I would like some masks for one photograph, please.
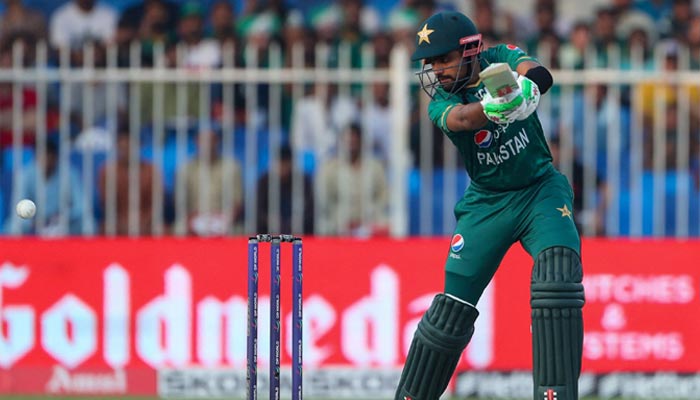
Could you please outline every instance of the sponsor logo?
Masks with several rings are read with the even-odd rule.
[[[188,368],[184,369],[164,369],[158,370],[158,377],[157,386],[158,394],[162,397],[244,397],[247,384],[245,371],[224,369]]]
[[[304,371],[304,397],[350,399],[365,398],[393,398],[401,373],[401,369],[393,368],[372,369],[368,368],[328,367]],[[162,369],[157,372],[158,395],[162,398],[180,399],[185,398],[245,398],[248,387],[245,370],[228,368],[187,368],[180,369]],[[291,370],[283,368],[280,372],[280,393],[289,393],[292,389],[292,381]],[[258,374],[258,392],[268,392],[270,388],[269,374],[265,370]]]
[[[465,243],[463,236],[460,234],[456,234],[452,237],[451,244],[451,251],[455,253],[456,253],[460,252],[463,248]]]
[[[507,44],[506,47],[510,50],[516,50],[521,51],[521,50],[518,46],[511,44]]]
[[[477,159],[480,165],[492,165],[496,166],[520,154],[528,145],[530,141],[525,130],[522,129],[510,138],[504,141],[500,146],[496,146],[493,150],[481,151],[477,152]],[[481,149],[487,147],[491,144],[491,140],[488,140],[488,144],[485,144],[486,140],[484,140],[484,146],[477,140],[478,132],[474,139]],[[499,136],[498,130],[495,135],[495,138]]]
[[[480,130],[475,134],[474,139],[476,145],[480,148],[488,148],[491,144],[493,140],[493,135],[491,131],[485,130]]]
[[[127,393],[127,379],[124,370],[117,370],[101,372],[73,372],[61,366],[54,366],[52,374],[45,387],[47,393],[92,394],[120,394]]]
[[[557,392],[552,389],[549,389],[544,392],[544,400],[557,400]]]
[[[223,263],[233,265],[247,256],[246,246],[237,246],[233,240],[207,242],[211,249],[203,252],[200,241],[155,242],[145,241],[112,242],[107,239],[89,243],[96,249],[81,255],[72,239],[59,242],[71,251],[55,253],[56,242],[29,241],[33,251],[26,253],[26,244],[3,240],[0,262],[0,314],[3,318],[0,339],[0,389],[11,383],[12,390],[43,391],[54,372],[53,363],[60,364],[74,378],[83,374],[126,372],[129,392],[138,381],[146,395],[156,390],[152,367],[201,365],[245,368],[246,351],[241,341],[226,338],[245,336],[247,304],[244,285],[232,286],[210,274],[211,267]],[[404,333],[414,330],[415,320],[431,303],[422,299],[440,280],[410,278],[410,265],[429,265],[444,257],[444,238],[374,243],[324,239],[318,258],[310,259],[305,267],[311,276],[327,267],[317,259],[330,259],[345,250],[358,255],[357,259],[342,261],[337,281],[327,287],[312,285],[304,289],[305,323],[318,333],[304,341],[304,366],[323,368],[328,365],[394,365],[404,361],[403,348],[411,343]],[[700,289],[693,261],[697,246],[687,243],[665,243],[663,247],[676,261],[658,272],[640,271],[638,266],[657,261],[658,254],[641,243],[614,242],[621,256],[611,265],[608,251],[610,243],[593,241],[586,244],[599,251],[589,252],[591,269],[584,280],[588,304],[597,316],[587,319],[584,361],[589,371],[632,370],[650,365],[663,365],[682,371],[698,371],[698,359],[692,355],[698,343],[693,318],[664,318],[676,313],[697,315]],[[502,331],[497,326],[514,331],[512,321],[497,314],[475,333],[484,339],[460,360],[460,368],[479,367],[497,369],[528,366],[531,358],[527,343],[529,335],[512,335],[514,352],[494,353]],[[680,399],[684,393],[700,393],[700,378],[644,377],[627,386],[611,376],[604,387],[624,394],[599,396],[605,398],[659,398],[669,387],[690,390],[670,399]],[[502,302],[517,282],[530,277],[524,269],[513,268],[518,279],[495,279],[494,303]],[[528,264],[531,257],[517,245],[503,266]],[[263,287],[259,301],[262,327],[269,323],[269,296]],[[123,259],[118,254],[167,253],[167,257],[144,263],[138,257]],[[284,369],[289,369],[291,347],[285,340],[280,348]],[[510,387],[500,377],[491,386],[503,392],[521,384],[516,379]],[[293,317],[284,311],[281,327],[284,335],[289,332]],[[231,269],[232,280],[245,282],[246,268]],[[364,277],[361,285],[344,286],[353,272]],[[261,363],[269,363],[269,344],[260,348]],[[75,265],[75,273],[62,277],[60,265]],[[419,252],[402,252],[406,245],[430,246]],[[549,209],[550,217],[560,219],[561,212]],[[66,376],[56,373],[56,382],[66,383]],[[633,392],[632,388],[648,390],[649,396]],[[497,397],[484,394],[480,398],[515,398],[507,395]],[[45,284],[61,278],[61,285]],[[149,279],[137,279],[144,270]],[[172,258],[182,259],[182,264],[173,264]],[[13,379],[30,375],[27,380]],[[533,399],[531,384],[528,394]]]
[[[462,45],[476,41],[480,41],[482,37],[482,35],[480,34],[474,34],[476,35],[472,35],[464,37],[460,39],[460,44]]]
[[[653,373],[632,372],[628,373],[607,373],[601,374],[583,373],[579,380],[579,398],[630,398],[663,400],[688,399],[698,399],[697,390],[700,383],[700,374],[694,373],[657,372]],[[530,372],[512,371],[494,371],[486,372],[465,371],[458,372],[452,395],[459,398],[523,399],[532,398],[532,376]],[[548,400],[546,391],[541,393],[539,400]],[[557,391],[552,391],[553,399],[559,399]]]

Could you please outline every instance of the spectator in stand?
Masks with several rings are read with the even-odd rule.
[[[481,2],[477,1],[474,5],[474,11],[469,15],[473,15],[475,24],[479,27],[479,31],[482,35],[484,48],[490,47],[503,41],[500,34],[497,29],[495,18],[496,14],[495,6],[494,2]]]
[[[266,11],[261,13],[245,16],[238,25],[239,33],[241,37],[244,41],[244,45],[250,49],[254,49],[257,53],[257,65],[262,66],[269,66],[269,49],[272,44],[279,42],[279,32],[281,28],[281,21],[277,15],[270,11]],[[244,61],[248,63],[253,62],[248,53],[244,50]]]
[[[378,32],[381,27],[381,16],[375,7],[373,6],[371,1],[363,0],[342,0],[340,4],[343,10],[343,24],[345,28],[341,28],[341,36],[343,36],[342,31],[351,27],[351,31],[360,32],[365,42]]]
[[[638,8],[639,2],[634,0],[612,0],[612,7],[617,22],[616,33],[623,53],[622,68],[629,68],[630,49],[637,48],[640,50],[653,45],[658,35],[657,28],[657,23],[644,12]],[[646,56],[647,49],[640,53]],[[618,65],[611,65],[612,68],[618,68]]]
[[[350,56],[350,62],[353,68],[358,68],[362,66],[362,48],[364,44],[368,42],[370,34],[376,32],[378,24],[378,17],[370,16],[376,14],[371,7],[362,5],[362,0],[343,0],[338,3],[339,13],[341,16],[339,21],[338,38],[340,42],[344,46],[349,46]],[[376,22],[368,23],[373,20]]]
[[[389,32],[381,31],[371,37],[372,45],[375,62],[377,66],[382,65],[390,65],[391,50],[393,49],[394,43],[393,39]]]
[[[639,0],[633,5],[636,9],[645,13],[654,20],[655,25],[669,17],[672,11],[673,0]]]
[[[42,169],[38,159],[25,166],[20,177],[19,182],[15,182],[14,188],[19,191],[13,198],[20,199],[26,198],[40,200],[40,207],[35,218],[23,220],[13,216],[7,219],[6,233],[32,234],[43,236],[54,236],[77,235],[88,233],[92,233],[94,228],[91,216],[87,216],[87,224],[83,226],[83,190],[79,172],[68,162],[63,167],[67,168],[68,186],[66,191],[62,191],[61,178],[61,172],[59,166],[59,146],[57,137],[50,137],[46,143],[46,153],[45,162]],[[11,215],[15,215],[13,210],[9,210]],[[65,194],[65,200],[61,197]]]
[[[582,20],[575,22],[570,32],[568,40],[561,46],[560,51],[559,58],[562,68],[569,69],[575,69],[579,70],[584,68],[585,64],[585,56],[587,51],[592,44],[592,34],[590,25],[586,22]]]
[[[413,51],[415,44],[415,35],[416,25],[420,23],[419,14],[415,9],[407,7],[394,9],[390,14],[388,22],[388,31],[391,36],[391,41],[393,45],[400,44],[404,46],[409,52]],[[389,61],[390,49],[386,56],[387,63]]]
[[[50,18],[49,38],[52,46],[62,54],[67,50],[71,67],[100,68],[106,66],[106,46],[114,42],[116,37],[117,17],[116,11],[106,4],[100,3],[95,0],[74,0],[59,7]],[[70,85],[62,85],[61,90],[70,90],[70,100],[67,106],[70,111],[71,127],[84,132],[88,131],[105,120],[108,112],[107,91],[108,86],[104,81],[86,82]],[[124,106],[124,96],[118,94],[117,98],[122,102],[118,106]],[[91,97],[84,96],[85,90],[92,93]],[[86,47],[91,48],[93,52],[85,51]],[[123,85],[118,85],[121,91]]]
[[[244,19],[248,16],[267,13],[274,15],[276,19],[283,20],[286,18],[288,10],[287,5],[288,2],[284,0],[249,0],[244,2],[242,12],[241,10],[241,15]]]
[[[638,12],[634,5],[634,0],[612,0],[611,3],[612,3],[611,7],[616,15],[616,18],[619,20],[625,17],[629,13],[634,13]]]
[[[526,14],[520,9],[507,8],[499,7],[499,3],[491,0],[473,0],[469,9],[462,9],[465,14],[473,16],[474,21],[482,35],[482,40],[486,48],[499,43],[524,44],[527,39],[532,35],[537,27],[533,22],[535,17]]]
[[[600,174],[596,174],[595,179],[595,196],[593,196],[595,204],[589,205],[587,209],[584,209],[584,176],[593,171],[587,171],[584,165],[576,155],[571,159],[564,161],[561,155],[561,145],[559,135],[555,135],[549,139],[549,145],[553,160],[553,165],[563,173],[567,172],[571,175],[568,177],[574,193],[573,212],[576,217],[575,222],[580,233],[584,232],[584,226],[590,224],[590,231],[597,235],[603,235],[605,232],[605,214],[607,202],[606,200],[607,192],[605,181]],[[565,161],[570,164],[564,165]]]
[[[290,141],[294,153],[304,161],[305,171],[313,170],[328,158],[331,149],[336,144],[339,133],[351,121],[359,117],[359,107],[356,98],[346,92],[341,93],[337,84],[315,83],[310,83],[304,86],[304,95],[292,103],[290,121]],[[322,10],[316,10],[321,14],[315,14],[315,28],[306,30],[311,33],[307,38],[315,38],[319,34],[325,35],[326,44],[331,45],[329,59],[318,59],[314,42],[305,40],[304,66],[309,67],[324,67],[337,61],[333,53],[333,45],[337,44],[332,33],[337,28],[327,19],[334,20],[336,8],[329,7]]]
[[[555,25],[558,16],[557,11],[557,3],[553,0],[537,0],[535,6],[535,18],[537,29],[535,33],[527,42],[526,46],[529,53],[538,57],[546,56],[550,59],[540,59],[545,65],[554,68],[552,61],[556,56],[558,50],[558,46],[561,41],[557,28]]]
[[[366,121],[367,137],[373,154],[386,166],[389,161],[390,151],[399,151],[392,146],[393,131],[392,126],[392,110],[389,101],[389,84],[385,82],[376,82],[371,84],[372,94],[369,103],[364,104],[362,109],[363,121]],[[406,99],[406,106],[408,107],[410,101]]]
[[[641,69],[646,68],[648,63],[651,61],[653,53],[653,47],[656,43],[658,34],[653,20],[644,13],[637,11],[629,11],[623,15],[619,21],[617,28],[617,34],[621,42],[622,57],[621,64],[622,69]]]
[[[174,33],[176,29],[179,10],[177,3],[169,0],[145,0],[141,2],[135,2],[135,4],[125,9],[122,13],[120,19],[125,24],[136,30],[141,38],[148,37],[152,37],[152,35],[160,35],[167,32]]]
[[[156,107],[161,107],[166,129],[175,130],[182,121],[187,128],[193,128],[200,117],[201,109],[200,105],[203,100],[201,86],[198,82],[188,82],[182,83],[145,81],[141,85],[140,117],[148,123],[153,121]],[[168,69],[186,67],[185,60],[178,58],[178,47],[176,41],[166,44],[162,59],[153,61]],[[156,89],[159,85],[162,89],[162,102],[155,102]],[[180,90],[184,90],[182,96],[185,100],[184,111],[179,109]],[[208,118],[212,115],[204,115]],[[218,45],[216,52],[219,52]],[[206,110],[212,114],[211,110]]]
[[[102,165],[98,173],[98,195],[101,208],[106,216],[103,232],[107,234],[126,235],[150,235],[152,231],[153,215],[153,188],[157,185],[162,185],[162,180],[160,174],[152,164],[140,158],[137,147],[132,143],[131,134],[126,124],[120,124],[117,132],[116,145],[116,158]],[[107,196],[111,194],[110,187],[110,179],[114,179],[115,186],[114,201],[115,206],[116,232],[108,231],[110,214],[109,202]],[[132,206],[132,193],[135,189],[139,192],[135,202]]]
[[[183,60],[185,67],[196,68],[215,68],[221,66],[221,48],[215,39],[206,38],[204,34],[204,9],[200,2],[196,1],[188,1],[182,4],[180,11],[180,19],[178,23],[178,38],[184,45],[185,52]]]
[[[687,217],[690,236],[697,236],[698,224],[698,198],[697,185],[698,137],[700,132],[697,121],[683,121],[688,115],[680,110],[678,103],[667,103],[663,111],[664,119],[661,127],[644,124],[642,137],[643,149],[643,173],[639,188],[643,197],[646,204],[642,225],[643,235],[650,235],[655,233],[654,211],[659,210],[664,222],[661,233],[670,237],[679,233],[676,218],[681,209],[677,207],[676,198],[688,196],[689,204],[685,206],[689,213]],[[659,195],[665,203],[663,208],[657,201]],[[683,124],[688,128],[685,132]]]
[[[682,121],[685,115],[680,112],[678,103],[670,102],[665,106],[664,117],[664,124],[660,131],[660,136],[657,136],[656,127],[651,125],[644,125],[643,141],[644,145],[643,165],[645,170],[652,171],[659,167],[669,171],[680,171],[685,172],[691,166],[697,162],[699,154],[698,146],[699,142],[700,125],[694,116],[689,116],[690,121]],[[682,125],[687,125],[688,129],[687,145],[679,147],[679,136],[684,134]],[[687,164],[685,160],[690,160]]]
[[[277,13],[269,9],[267,9],[258,14],[254,14],[244,17],[238,25],[241,37],[245,46],[242,53],[241,60],[244,65],[251,68],[262,68],[271,67],[270,63],[277,61],[269,55],[271,55],[270,48],[280,43],[279,33],[281,28],[281,20]],[[263,122],[268,120],[268,116],[270,100],[270,89],[272,85],[266,82],[260,82],[255,85],[257,104],[251,105],[256,114],[256,121]],[[247,102],[251,100],[246,99]]]
[[[290,145],[283,145],[279,152],[279,159],[274,161],[274,173],[269,171],[262,175],[257,184],[257,199],[258,203],[257,232],[269,232],[274,223],[270,222],[271,217],[277,216],[277,233],[291,233],[312,234],[314,229],[314,194],[312,176],[299,171],[299,182],[293,180],[297,177],[294,170],[292,151]],[[271,208],[275,204],[275,200],[279,206],[279,212],[275,215]],[[271,193],[275,193],[278,200],[270,199]],[[280,183],[277,188],[271,187],[276,182]],[[295,225],[295,218],[300,219]]]
[[[243,218],[243,187],[242,168],[238,161],[230,157],[222,155],[219,135],[209,130],[203,130],[198,135],[197,139],[198,149],[197,156],[180,167],[177,180],[180,190],[184,190],[186,199],[185,209],[176,225],[176,232],[186,232],[191,235],[204,236],[216,236],[241,233]]]
[[[408,10],[413,13],[417,14],[417,24],[431,16],[436,10],[436,0],[402,0],[397,2],[390,12],[390,19],[392,14],[399,12],[403,12],[403,10]]]
[[[684,39],[688,31],[691,20],[694,15],[692,1],[690,0],[673,0],[672,5],[671,14],[660,23],[660,30],[662,38],[671,38],[680,41]]]
[[[365,43],[379,30],[380,24],[380,17],[378,11],[372,6],[361,0],[342,0],[338,3],[340,8],[340,12],[342,16],[339,31],[339,36],[341,41],[351,44],[354,50],[358,52],[357,57],[360,57],[361,46]]]
[[[126,57],[130,56],[130,50],[131,40],[139,40],[141,45],[141,60],[142,66],[152,66],[154,62],[154,49],[157,44],[166,45],[174,41],[178,15],[178,5],[167,0],[148,0],[128,8],[123,12],[119,21],[118,32],[129,32],[130,40],[119,41]]]
[[[5,0],[5,5],[6,9],[0,18],[0,43],[5,42],[8,37],[19,34],[24,34],[33,37],[35,43],[47,40],[46,24],[46,20],[43,14],[39,11],[28,7],[22,4],[22,0]]]
[[[117,24],[114,37],[114,43],[117,49],[117,65],[121,68],[127,68],[133,64],[136,64],[138,60],[132,60],[132,54],[131,50],[132,44],[140,40],[139,39],[137,29],[132,26],[131,22],[127,22],[122,18],[120,18]],[[141,59],[139,64],[143,67],[152,65],[152,61],[143,56],[139,56]]]
[[[677,84],[667,82],[661,77],[661,81],[657,80],[647,80],[642,82],[636,87],[635,98],[640,100],[634,104],[639,104],[640,108],[634,111],[641,114],[645,125],[650,126],[660,122],[656,120],[656,115],[655,111],[659,100],[663,106],[669,104],[678,105],[681,100],[679,98],[679,88]],[[680,59],[680,43],[671,39],[658,42],[659,50],[662,56],[661,61],[661,65],[654,65],[653,68],[661,71],[665,74],[674,75],[680,70],[687,67],[679,65]],[[700,89],[697,85],[685,83],[680,87],[680,91],[684,91],[685,98],[688,102],[688,107],[692,124],[700,118]]]
[[[696,15],[690,20],[687,36],[684,43],[688,47],[690,60],[690,68],[696,70],[700,69],[700,15]]]
[[[306,169],[312,169],[326,160],[330,154],[330,150],[336,145],[338,138],[344,127],[359,118],[360,112],[356,99],[349,95],[339,93],[338,86],[334,84],[326,85],[318,83],[305,86],[305,96],[294,103],[291,118],[291,128],[290,137],[293,150],[305,160]]]
[[[318,59],[317,62],[322,66],[337,67],[339,61],[338,57],[339,35],[340,22],[342,17],[339,6],[326,4],[314,7],[310,12],[309,17],[310,26],[314,30],[314,34],[317,40],[317,44],[322,44],[328,46],[329,51],[327,55],[328,59]]]
[[[362,134],[359,124],[350,124],[343,133],[335,156],[322,165],[320,172],[320,203],[322,219],[319,223],[319,233],[327,235],[347,235],[363,237],[388,234],[389,223],[387,183],[384,168],[377,158],[364,152]]]
[[[209,20],[209,36],[217,41],[222,46],[229,44],[237,44],[237,39],[234,28],[234,22],[236,18],[232,4],[226,0],[218,0],[213,3],[210,9]]]
[[[53,46],[59,49],[69,49],[74,57],[78,58],[78,65],[82,65],[82,48],[87,43],[96,43],[104,46],[113,40],[117,24],[117,13],[111,7],[93,0],[73,0],[56,9],[50,20],[50,41]]]
[[[307,25],[303,12],[297,9],[291,9],[282,27],[280,38],[282,42],[285,65],[288,67],[296,66],[313,67],[315,58],[316,44],[314,33]],[[302,52],[295,56],[295,51],[300,51]],[[298,61],[293,57],[301,57]],[[299,50],[294,49],[299,47]]]
[[[616,33],[617,19],[617,15],[615,11],[611,6],[597,9],[595,22],[592,29],[593,39],[593,44],[598,59],[592,60],[583,59],[590,64],[585,64],[586,67],[608,67],[609,56],[608,52],[612,49],[620,48]]]
[[[575,153],[579,160],[586,163],[587,168],[595,168],[600,174],[605,175],[607,170],[607,153],[616,153],[621,160],[622,165],[629,165],[630,145],[634,133],[631,129],[632,123],[632,113],[628,98],[622,93],[620,99],[609,95],[608,86],[600,83],[582,88],[575,88],[572,94],[571,103],[572,109],[562,107],[561,114],[561,134],[573,138]],[[589,129],[595,136],[595,148],[589,140],[592,136],[586,136]],[[617,121],[619,125],[611,127],[611,121]],[[616,140],[610,140],[613,136]]]
[[[534,56],[536,56],[541,63],[552,69],[559,69],[561,66],[559,55],[561,51],[562,43],[560,36],[553,31],[548,31],[543,33],[539,34],[536,44],[531,44],[536,46],[527,52]]]
[[[36,120],[37,97],[36,88],[32,85],[22,85],[20,94],[18,114],[20,118],[22,130],[22,138],[20,145],[30,145],[35,142]],[[13,108],[15,99],[13,92],[13,83],[9,81],[2,81],[0,84],[0,147],[10,147],[13,143],[13,123],[18,122],[13,118],[14,112]],[[0,48],[0,68],[12,68],[13,63],[12,54],[13,41],[5,41]]]

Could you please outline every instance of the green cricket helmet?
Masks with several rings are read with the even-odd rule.
[[[457,77],[461,75],[462,68],[466,68],[466,74],[452,83],[448,94],[458,92],[472,79],[476,69],[474,65],[478,63],[482,47],[482,36],[471,19],[461,13],[449,11],[435,14],[430,17],[421,25],[421,29],[417,32],[415,50],[412,56],[412,61],[424,60],[422,71],[417,73],[423,88],[432,98],[436,88],[441,87],[441,84],[435,75],[430,62],[435,58],[456,50],[462,50],[462,61],[453,67],[457,69]]]

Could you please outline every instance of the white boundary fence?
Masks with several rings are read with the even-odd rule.
[[[315,48],[315,64],[308,65],[300,48],[286,62],[279,47],[271,47],[265,55],[265,66],[252,49],[245,49],[243,64],[234,64],[234,48],[222,48],[223,68],[199,69],[167,64],[166,49],[156,46],[154,67],[140,67],[140,46],[131,46],[131,67],[117,68],[117,48],[106,50],[104,67],[96,67],[96,49],[85,47],[83,67],[71,67],[68,52],[59,53],[58,65],[49,66],[47,47],[37,46],[35,66],[21,67],[25,51],[17,45],[13,50],[11,66],[0,67],[0,84],[12,88],[11,124],[12,145],[3,149],[1,194],[4,202],[4,234],[80,235],[187,235],[194,215],[217,215],[225,226],[208,229],[209,233],[249,234],[260,230],[257,179],[269,168],[267,230],[274,232],[287,228],[298,234],[305,230],[305,206],[313,202],[313,233],[368,236],[386,218],[386,232],[395,238],[410,235],[449,235],[454,227],[452,208],[469,181],[453,146],[434,129],[425,112],[428,100],[419,89],[406,50],[394,48],[387,66],[377,67],[371,47],[361,49],[361,68],[351,68],[351,48],[340,46],[336,65],[332,66],[329,47]],[[620,62],[605,70],[592,64],[586,70],[554,70],[556,87],[543,98],[538,112],[549,137],[556,136],[560,155],[556,164],[581,190],[577,217],[584,234],[616,236],[697,236],[700,223],[697,170],[700,153],[700,132],[697,122],[700,111],[700,73],[687,69],[664,71],[662,49],[656,49],[654,66],[622,67]],[[197,206],[193,209],[193,194],[177,179],[179,169],[197,153],[196,139],[199,131],[216,130],[225,158],[237,160],[242,172],[242,185],[236,188],[229,173],[213,174],[209,155],[203,155],[198,169]],[[347,121],[356,121],[361,128],[364,154],[376,153],[385,181],[378,183],[367,156],[354,179],[351,170],[339,169],[332,191],[324,177],[324,163],[336,153],[342,160],[350,153],[345,142],[338,139]],[[122,181],[114,168],[107,168],[103,202],[98,199],[98,175],[102,164],[116,157],[116,133],[122,113],[126,115],[130,146],[127,177]],[[289,141],[294,151],[288,227],[281,222],[285,200],[276,168],[279,147]],[[59,141],[59,159],[55,186],[40,173],[27,181],[27,170],[44,170],[48,141]],[[28,195],[38,203],[37,217],[23,226],[13,214],[14,203]],[[156,176],[147,187],[138,184],[142,158],[155,165]],[[37,94],[33,118],[28,118],[21,93],[28,88]],[[72,199],[70,167],[79,171],[79,199]],[[388,87],[388,105],[376,102],[376,86]],[[304,196],[303,174],[308,174],[314,185],[313,196]],[[59,122],[54,132],[46,127],[53,105]],[[237,223],[234,216],[238,197],[244,211]],[[174,58],[181,61],[186,48],[178,46]],[[680,65],[688,65],[688,53],[680,52]],[[34,136],[35,145],[22,145],[27,135]],[[138,210],[151,208],[146,221]],[[377,185],[385,185],[384,195],[377,195]],[[59,212],[49,215],[51,201]],[[120,209],[129,211],[120,223]],[[652,102],[651,114],[645,108],[650,97]],[[617,52],[613,49],[607,54],[613,61]],[[642,93],[651,86],[651,97]],[[217,195],[219,201],[206,200]]]

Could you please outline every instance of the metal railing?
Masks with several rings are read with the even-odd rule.
[[[0,66],[0,84],[13,101],[1,111],[10,116],[11,143],[3,147],[0,192],[3,200],[4,234],[76,235],[198,235],[245,234],[260,231],[331,235],[447,235],[455,228],[452,207],[470,181],[454,148],[427,118],[427,98],[418,87],[406,49],[394,48],[388,65],[378,65],[373,49],[367,45],[355,56],[349,46],[315,48],[312,63],[300,47],[288,54],[274,45],[262,53],[249,48],[222,47],[222,67],[196,70],[183,63],[186,47],[154,47],[154,66],[140,66],[141,48],[137,43],[130,48],[130,67],[118,67],[118,49],[110,47],[103,54],[86,45],[81,66],[71,65],[70,52],[61,50],[55,58],[45,45],[37,45],[33,65],[24,65],[25,50],[20,46],[13,48],[11,65]],[[582,70],[554,70],[555,86],[542,100],[538,113],[556,154],[555,164],[573,181],[579,199],[576,215],[584,235],[698,237],[699,215],[697,174],[700,143],[697,115],[700,110],[700,73],[689,68],[689,53],[680,52],[681,69],[664,70],[664,49],[658,48],[650,65],[615,63],[616,50],[610,48],[605,69],[593,64]],[[38,206],[34,221],[21,221],[12,215],[14,204],[23,197],[33,197]],[[350,121],[358,124],[362,158],[352,164],[353,143],[347,131]],[[288,176],[280,150],[291,145],[292,161]],[[57,148],[56,170],[47,176],[43,171],[54,162],[51,153]],[[546,51],[539,56],[547,66]]]

